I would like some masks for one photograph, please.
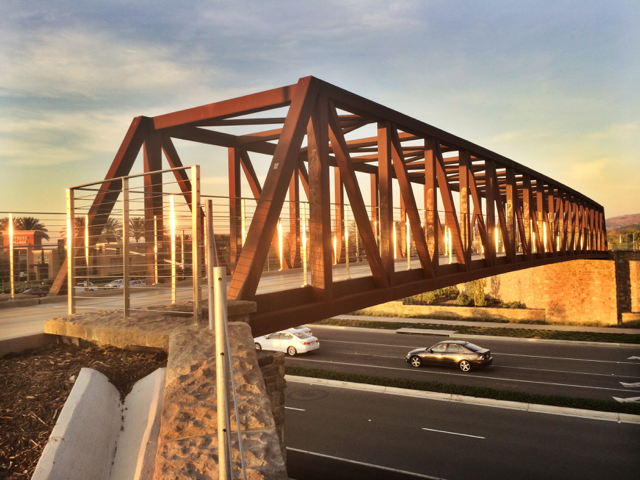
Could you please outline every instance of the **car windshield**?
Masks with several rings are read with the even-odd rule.
[[[465,343],[464,346],[465,347],[470,350],[476,352],[484,349],[472,343]]]
[[[301,339],[305,339],[310,337],[312,336],[307,333],[303,332],[295,332],[292,334]]]

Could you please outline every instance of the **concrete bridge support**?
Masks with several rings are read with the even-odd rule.
[[[542,266],[491,277],[487,279],[486,293],[505,302],[518,301],[525,304],[527,308],[544,309],[547,321],[569,321],[579,323],[597,322],[613,325],[632,320],[640,320],[640,252],[626,251],[611,251],[608,260],[577,260]]]

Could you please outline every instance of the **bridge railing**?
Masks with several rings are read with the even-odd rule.
[[[67,251],[66,270],[69,315],[79,310],[122,309],[126,317],[134,309],[146,309],[155,304],[193,301],[193,316],[198,319],[200,306],[200,285],[203,274],[203,259],[202,212],[199,197],[199,167],[193,166],[119,177],[104,181],[89,183],[67,189],[67,205],[65,238]],[[76,302],[78,297],[91,297],[93,301]]]
[[[9,294],[12,298],[29,288],[40,287],[46,290],[53,280],[65,259],[64,233],[65,229],[65,212],[42,212],[2,211],[0,217],[0,293]]]

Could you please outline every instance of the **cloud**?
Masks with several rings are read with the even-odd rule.
[[[46,27],[32,31],[28,36],[9,32],[2,34],[3,47],[0,51],[0,64],[4,65],[0,73],[0,91],[3,96],[34,96],[42,98],[79,97],[100,101],[112,101],[119,96],[146,98],[161,93],[167,94],[182,86],[186,92],[194,93],[203,78],[212,81],[218,76],[213,66],[192,67],[200,64],[197,60],[197,50],[190,55],[164,44],[131,42],[119,37],[113,32],[74,27],[68,27],[57,30]]]

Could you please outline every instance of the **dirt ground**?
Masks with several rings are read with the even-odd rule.
[[[145,353],[128,351],[110,347],[93,347],[83,348],[66,344],[52,344],[41,348],[5,357],[0,359],[0,480],[29,479],[32,475],[57,418],[82,367],[92,368],[106,375],[123,396],[130,392],[135,382],[161,367],[165,367],[167,362],[166,353]]]

